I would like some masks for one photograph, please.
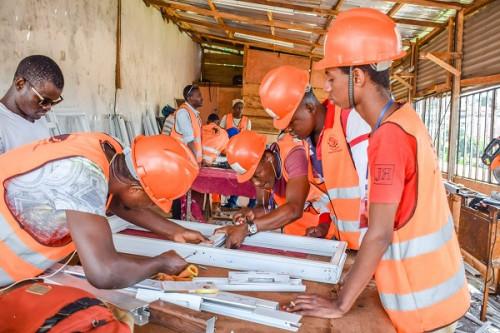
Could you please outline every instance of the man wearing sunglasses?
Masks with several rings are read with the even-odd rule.
[[[20,62],[15,72],[12,84],[5,95],[0,100],[0,154],[19,146],[51,136],[46,122],[43,116],[55,105],[61,102],[63,98],[61,94],[64,86],[64,78],[61,70],[55,62],[48,57],[40,55],[33,55],[25,58]]]

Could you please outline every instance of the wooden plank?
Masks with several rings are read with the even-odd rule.
[[[214,17],[211,10],[206,9],[186,4],[176,3],[166,3],[161,0],[145,0],[150,3],[161,7],[170,8],[177,10],[188,11],[195,13],[199,15]],[[229,20],[242,23],[246,23],[256,25],[270,26],[272,24],[267,20],[263,20],[235,14],[224,12],[219,11],[218,14],[222,19]],[[273,25],[276,27],[286,29],[292,29],[310,32],[315,33],[322,33],[326,31],[320,28],[315,28],[307,25],[299,24],[294,24],[277,20],[273,20]]]
[[[300,12],[320,14],[324,16],[334,16],[338,14],[338,11],[329,9],[320,8],[319,6],[313,7],[298,5],[285,2],[279,2],[271,0],[245,0],[246,2],[253,3],[261,4],[269,6],[272,6],[280,8],[285,8],[295,10]]]
[[[207,0],[207,1],[212,12],[217,21],[221,27],[222,28],[223,28],[228,36],[228,37],[232,38],[232,33],[226,29],[226,25],[223,20],[218,13],[218,11],[212,0]]]
[[[461,4],[457,2],[446,2],[430,0],[398,0],[397,2],[405,4],[410,4],[428,7],[431,7],[443,9],[452,9],[459,10],[465,7]]]
[[[450,55],[453,51],[454,47],[454,30],[455,32],[454,25],[454,19],[449,18],[448,23],[448,40],[447,42],[448,50],[447,50]],[[446,83],[451,86],[453,78],[453,75],[450,73],[449,72],[446,78]],[[451,57],[447,59],[449,64],[452,64],[452,60]]]
[[[464,79],[461,80],[461,86],[464,87],[477,86],[488,85],[499,84],[500,82],[500,74],[495,74],[497,75],[484,76],[480,77],[476,77]]]
[[[392,16],[398,12],[404,5],[403,3],[396,2],[393,6],[388,12],[387,14],[388,16]]]
[[[276,67],[283,65],[289,65],[308,70],[309,68],[309,58],[289,55],[278,54],[266,51],[249,50],[247,61],[247,64],[244,69],[245,75],[245,83],[255,83],[259,84],[266,73]]]
[[[431,53],[432,52],[428,52],[425,56],[425,58],[433,62],[444,69],[452,73],[456,76],[460,76],[461,73],[462,72],[451,65],[447,63]]]
[[[433,27],[431,28],[441,27],[447,23],[432,22],[432,21],[421,20],[409,19],[397,18],[393,20],[400,24],[427,27]]]
[[[204,79],[213,83],[217,83],[230,86],[233,85],[233,77],[237,75],[242,75],[242,68],[229,67],[212,65],[208,64],[204,64],[203,77]]]
[[[393,74],[392,77],[393,78],[400,83],[405,87],[410,90],[412,89],[412,85],[407,82],[407,81],[402,78],[397,74]]]
[[[227,26],[221,26],[221,25],[203,21],[196,20],[180,16],[178,19],[179,21],[188,23],[192,25],[197,25],[207,27],[213,29],[225,31],[229,31],[233,33],[237,33],[236,32],[259,37],[267,38],[273,40],[285,42],[289,43],[305,45],[308,46],[313,45],[313,43],[306,41],[302,40],[283,37],[274,36],[271,34],[244,29],[231,27]],[[316,44],[315,46],[320,46],[320,44]]]
[[[447,174],[448,180],[452,180],[456,172],[456,163],[457,147],[459,124],[459,110],[461,87],[461,77],[462,59],[460,58],[455,59],[455,64],[454,68],[460,73],[458,75],[454,75],[452,87],[449,132],[450,130],[449,141],[448,167]],[[465,14],[463,9],[456,14],[455,22],[455,52],[463,53],[463,38],[464,18]]]
[[[228,54],[212,53],[208,52],[204,54],[204,62],[211,63],[227,64],[238,65],[243,65],[243,56],[239,55],[232,54]]]
[[[151,323],[160,325],[168,329],[175,331],[189,333],[207,333],[207,327],[214,326],[217,317],[213,314],[195,311],[190,309],[158,300],[150,304],[149,308],[151,313],[150,320]]]

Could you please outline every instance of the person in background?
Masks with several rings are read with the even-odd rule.
[[[170,136],[187,145],[194,155],[198,163],[201,165],[202,157],[201,134],[201,129],[202,123],[199,112],[197,109],[203,105],[203,98],[199,87],[195,85],[187,85],[183,90],[183,95],[185,102],[175,111],[174,116],[175,120],[174,125],[170,133]]]
[[[251,122],[249,118],[245,116],[243,116],[244,102],[242,99],[234,99],[232,102],[232,112],[224,115],[221,121],[221,127],[227,129],[225,130],[237,129],[238,133],[247,130],[251,130]],[[237,209],[241,208],[237,204],[238,196],[230,196],[226,205],[224,205],[224,208],[231,209]],[[255,199],[250,199],[248,205],[249,208],[254,208],[256,204]]]
[[[224,115],[220,123],[221,127],[227,130],[231,128],[237,128],[240,132],[244,130],[251,130],[251,122],[248,117],[243,115],[244,103],[243,99],[234,99],[232,102],[232,112]]]
[[[161,114],[165,117],[164,122],[162,128],[162,134],[169,135],[170,135],[171,132],[174,126],[175,119],[174,112],[175,114],[175,109],[169,105],[167,105],[162,109]]]
[[[55,105],[63,101],[62,92],[64,85],[64,78],[61,69],[51,58],[41,55],[32,55],[21,60],[16,69],[12,83],[6,94],[0,100],[0,154],[22,145],[50,137],[51,135],[46,120],[42,117]]]
[[[325,56],[314,68],[326,73],[325,89],[333,102],[341,108],[355,108],[372,129],[369,140],[368,157],[368,192],[362,208],[361,231],[362,241],[354,263],[345,278],[336,298],[329,295],[300,295],[285,308],[303,315],[327,318],[338,318],[344,316],[353,306],[359,296],[373,277],[384,309],[398,332],[454,332],[458,321],[469,309],[470,299],[464,266],[437,159],[429,133],[410,103],[400,104],[393,100],[390,93],[390,69],[392,61],[403,57],[406,53],[402,50],[401,39],[396,24],[390,17],[375,9],[355,8],[340,13],[328,30],[324,47]]]
[[[208,166],[209,166],[215,163],[216,159],[224,150],[226,146],[229,139],[227,132],[222,128],[218,125],[220,120],[217,114],[213,113],[208,116],[207,124],[202,126],[202,153],[203,163]]]

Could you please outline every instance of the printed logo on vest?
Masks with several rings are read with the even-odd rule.
[[[336,137],[335,136],[331,136],[330,138],[329,136],[327,143],[329,148],[328,151],[330,153],[337,153],[341,151],[342,150]]]
[[[394,164],[376,164],[375,167],[374,179],[374,183],[378,185],[392,185],[393,181],[394,171]]]

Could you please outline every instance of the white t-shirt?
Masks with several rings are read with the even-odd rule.
[[[6,182],[6,201],[11,211],[25,228],[33,232],[41,243],[57,240],[67,235],[69,231],[66,218],[66,210],[70,210],[104,216],[106,212],[106,203],[108,192],[108,185],[105,176],[100,167],[88,159],[81,157],[73,157],[68,159],[57,160],[46,164],[40,168],[26,174],[12,178]]]
[[[226,123],[227,121],[227,115],[224,115],[220,123],[220,127],[227,129]],[[233,116],[233,125],[236,129],[238,127],[240,122],[241,122],[242,118],[234,118]],[[252,120],[248,119],[247,124],[247,130],[251,130],[251,121]]]
[[[9,150],[13,149],[19,146],[47,138],[51,136],[46,120],[42,118],[32,123],[15,113],[6,108],[7,107],[0,102],[0,154],[2,154]]]
[[[365,120],[353,109],[352,109],[347,119],[346,138],[350,146],[353,159],[359,179],[359,184],[362,196],[363,198],[366,191],[368,159],[367,149],[369,141],[367,135],[371,134],[371,128]],[[364,138],[360,141],[358,141],[359,138]]]
[[[182,108],[177,110],[175,114],[175,128],[178,133],[182,134],[183,143],[187,144],[195,140],[191,119],[188,110]],[[193,111],[196,116],[201,129],[201,119],[198,111],[192,107],[191,107]]]

